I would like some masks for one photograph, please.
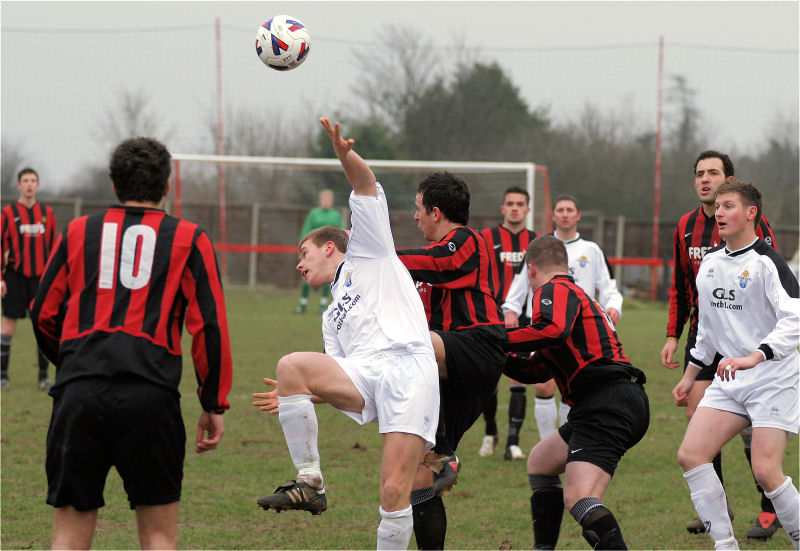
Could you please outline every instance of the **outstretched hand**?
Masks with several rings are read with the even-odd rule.
[[[355,139],[346,139],[342,137],[339,123],[332,124],[328,118],[322,117],[319,121],[330,137],[336,154],[353,189],[354,195],[370,196],[377,197],[376,179],[374,174],[367,163],[358,154],[353,148]]]
[[[273,390],[268,392],[254,393],[253,397],[259,399],[251,404],[256,407],[273,415],[278,413],[278,382],[268,378],[264,378],[263,381],[266,385],[273,387]]]
[[[345,139],[341,136],[341,132],[339,123],[332,124],[330,120],[326,117],[321,117],[320,122],[330,137],[337,157],[341,158],[350,151],[355,143],[355,139]]]

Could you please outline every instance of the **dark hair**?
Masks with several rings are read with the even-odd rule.
[[[137,137],[126,140],[119,144],[111,155],[109,167],[109,174],[114,185],[115,192],[120,202],[137,201],[156,203],[160,202],[166,193],[170,171],[170,153],[163,144],[152,138]]]
[[[552,206],[552,210],[554,210],[558,202],[566,200],[573,202],[577,211],[580,211],[580,206],[578,200],[573,196],[569,194],[561,194],[553,201]]]
[[[39,175],[33,168],[27,167],[21,170],[18,174],[18,183],[20,182],[22,177],[26,174],[34,174],[38,181],[39,177]]]
[[[504,191],[503,198],[505,201],[505,197],[509,194],[520,194],[524,195],[526,199],[526,203],[530,203],[530,197],[528,191],[518,186],[511,186]]]
[[[562,241],[551,235],[543,235],[533,240],[529,245],[526,251],[526,262],[538,268],[558,268],[568,272],[568,259],[566,249]]]
[[[754,228],[757,228],[760,222],[762,214],[762,196],[759,190],[751,183],[742,181],[735,178],[732,178],[722,183],[718,188],[715,196],[718,197],[722,194],[727,193],[735,193],[739,195],[742,201],[745,206],[755,206],[757,210],[756,216],[754,220]]]
[[[713,158],[718,158],[722,161],[724,174],[726,178],[734,176],[734,166],[729,156],[723,153],[713,150],[707,150],[700,153],[694,163],[694,172],[696,173],[698,163],[702,160]]]
[[[430,173],[418,186],[417,193],[422,195],[421,202],[429,214],[436,206],[448,220],[457,224],[466,225],[469,220],[470,194],[466,183],[459,177],[446,171]]]
[[[311,231],[302,238],[298,245],[299,249],[305,241],[310,241],[317,247],[321,246],[328,242],[333,242],[337,249],[342,253],[346,252],[348,241],[349,240],[347,232],[343,229],[332,225],[326,225]]]

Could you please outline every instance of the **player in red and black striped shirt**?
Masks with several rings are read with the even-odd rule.
[[[40,185],[37,172],[31,168],[23,168],[18,175],[18,187],[20,194],[17,201],[4,207],[0,216],[0,260],[2,267],[0,278],[0,295],[2,299],[2,320],[0,330],[0,388],[7,390],[10,386],[8,371],[12,339],[18,320],[24,318],[35,293],[56,236],[56,218],[52,208],[37,201],[36,195]],[[48,390],[52,384],[47,376],[48,362],[42,351],[38,349],[39,390]]]
[[[674,268],[672,286],[669,292],[669,309],[666,342],[661,352],[662,365],[672,370],[680,365],[674,358],[685,323],[690,321],[684,357],[684,372],[688,363],[690,350],[694,347],[698,323],[696,275],[705,252],[722,243],[714,215],[714,204],[717,188],[727,179],[734,176],[734,166],[728,155],[717,151],[709,150],[701,153],[695,161],[694,187],[702,206],[681,216],[674,234]],[[748,537],[767,539],[779,528],[772,504],[763,494],[763,489],[758,486],[761,497],[762,512],[754,526],[748,531]],[[686,411],[687,422],[691,419],[706,389],[711,383],[716,373],[716,363],[701,370],[689,396]],[[763,216],[756,228],[756,235],[776,248],[773,232]],[[705,533],[705,525],[696,517],[686,525],[690,533]],[[723,481],[721,453],[712,460],[718,477]],[[745,454],[750,463],[750,433],[745,431],[742,435],[745,442]]]
[[[527,190],[514,186],[505,190],[500,210],[503,216],[502,224],[482,230],[481,234],[493,255],[493,269],[495,281],[495,296],[498,306],[504,303],[514,277],[524,268],[524,254],[530,241],[539,235],[525,227],[527,215],[530,211],[530,202]],[[510,380],[509,421],[508,433],[504,456],[506,460],[525,459],[525,455],[519,447],[519,434],[526,414],[526,385]],[[496,389],[483,414],[485,425],[485,435],[479,452],[480,456],[492,455],[498,440],[498,432],[496,420],[497,402]],[[527,323],[527,316],[523,319],[522,324]]]
[[[206,232],[193,223],[171,217],[160,208],[169,188],[170,154],[162,144],[149,138],[135,138],[121,143],[112,154],[109,171],[120,206],[73,220],[58,238],[30,312],[39,344],[57,368],[55,384],[49,393],[55,398],[47,443],[48,504],[54,506],[53,548],[75,545],[86,550],[90,547],[98,508],[102,506],[106,472],[114,464],[123,479],[131,506],[135,506],[142,548],[174,549],[177,545],[177,521],[186,437],[180,410],[181,335],[184,324],[193,337],[192,352],[202,412],[198,421],[195,452],[215,449],[224,431],[222,413],[230,407],[226,398],[231,386],[232,366],[224,297],[212,244]]]
[[[534,291],[530,326],[508,329],[508,350],[526,355],[509,357],[505,372],[508,376],[525,383],[538,383],[554,377],[564,400],[572,406],[567,422],[535,445],[528,458],[529,479],[532,490],[531,502],[535,549],[554,549],[557,542],[564,505],[582,527],[585,539],[596,549],[626,549],[618,523],[611,512],[602,502],[603,495],[623,454],[643,437],[649,425],[649,403],[643,387],[645,375],[628,361],[608,313],[570,277],[566,250],[560,239],[547,235],[535,239],[527,249],[526,257],[528,273]],[[565,473],[563,491],[559,475]]]
[[[415,488],[412,493],[415,537],[420,549],[443,549],[446,529],[446,516],[440,494],[455,484],[459,466],[455,451],[462,436],[480,416],[495,389],[505,362],[504,346],[506,339],[503,321],[495,296],[491,256],[485,242],[478,232],[468,227],[470,197],[467,185],[458,177],[447,172],[429,174],[419,185],[415,199],[415,220],[424,237],[433,243],[421,249],[397,250],[398,256],[416,281],[432,285],[429,326],[440,375],[440,418],[435,451],[446,458],[445,469],[430,486]]]

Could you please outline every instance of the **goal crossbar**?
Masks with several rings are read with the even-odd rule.
[[[377,169],[392,169],[399,172],[416,172],[420,170],[449,170],[467,173],[473,173],[490,171],[507,173],[520,172],[525,173],[526,185],[529,196],[533,201],[535,177],[537,164],[529,162],[488,162],[466,161],[432,161],[410,160],[368,160],[370,167]],[[180,153],[171,155],[178,168],[176,184],[180,190],[179,163],[184,161],[211,164],[266,165],[290,167],[300,167],[325,171],[341,170],[339,159],[298,157],[244,156],[191,154]],[[527,215],[526,223],[529,228],[533,228],[533,208]]]

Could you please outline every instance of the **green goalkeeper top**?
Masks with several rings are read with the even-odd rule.
[[[326,209],[322,207],[316,207],[309,212],[306,218],[301,231],[301,238],[313,230],[327,225],[331,225],[342,228],[344,227],[341,213],[337,210],[333,208]]]

